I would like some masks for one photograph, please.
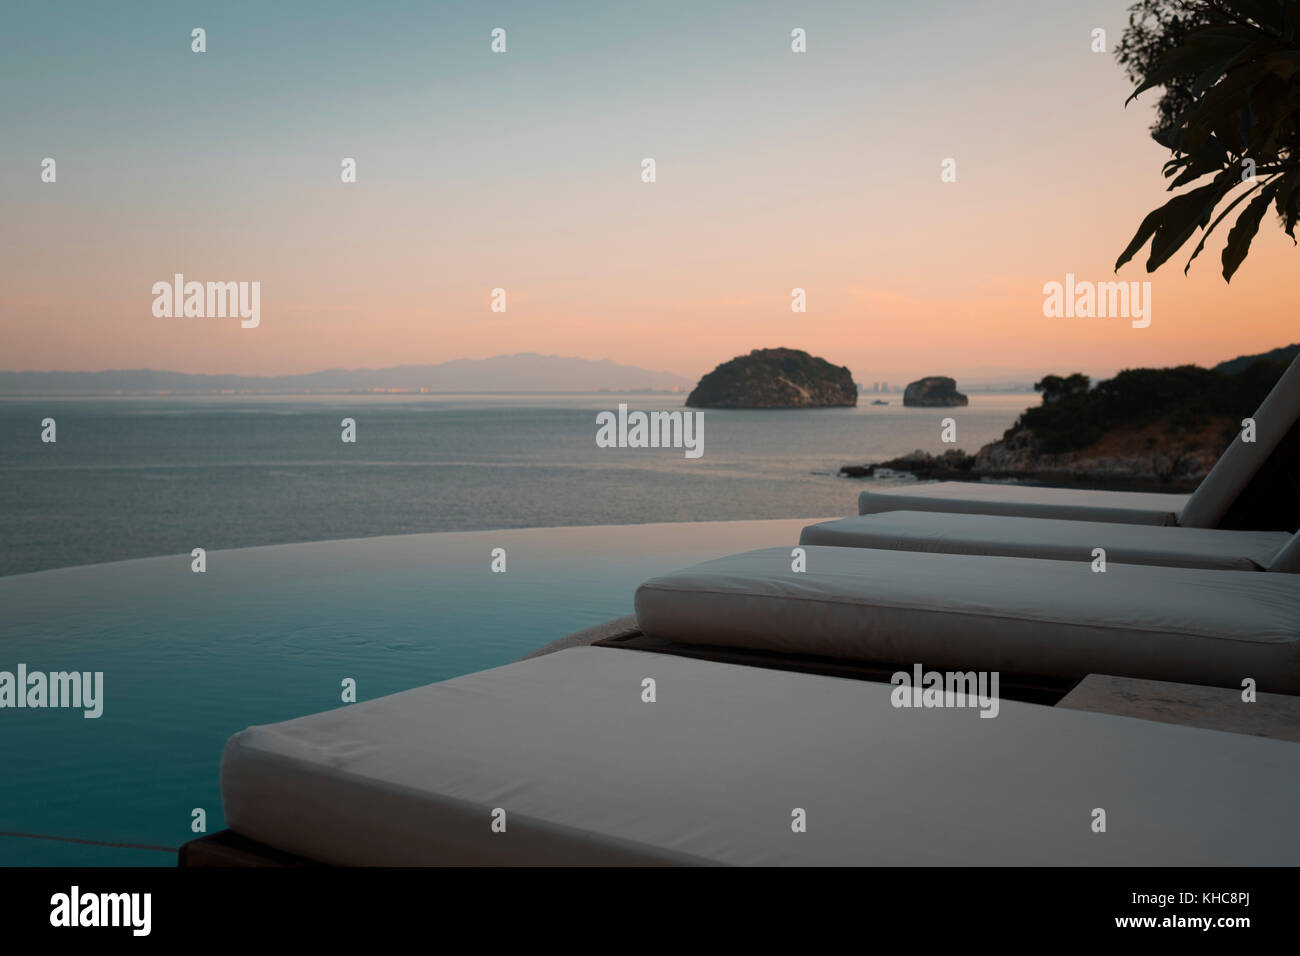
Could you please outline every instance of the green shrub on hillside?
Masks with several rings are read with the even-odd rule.
[[[1243,418],[1252,415],[1287,366],[1278,362],[1258,361],[1238,373],[1226,374],[1191,365],[1165,369],[1136,369],[1124,371],[1089,388],[1089,379],[1078,372],[1068,377],[1048,376],[1034,386],[1043,394],[1043,405],[1026,410],[1003,437],[1008,438],[1021,429],[1031,429],[1042,453],[1066,452],[1086,447],[1113,430],[1159,424],[1175,433],[1204,427],[1208,422],[1225,415],[1232,419],[1225,442]]]

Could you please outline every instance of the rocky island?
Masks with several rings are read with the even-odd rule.
[[[968,397],[956,390],[956,383],[953,378],[942,376],[928,376],[908,384],[904,392],[903,405],[911,407],[960,407],[969,405]]]
[[[775,348],[756,350],[721,364],[704,376],[686,400],[686,406],[694,408],[728,408],[737,409],[782,408],[852,407],[857,405],[858,391],[848,368],[834,365],[824,359],[796,349]]]
[[[1042,395],[1042,404],[1023,413],[1000,440],[986,444],[974,454],[952,449],[936,454],[920,449],[899,458],[872,464],[844,466],[839,472],[846,477],[872,477],[882,469],[907,472],[920,479],[954,480],[1015,479],[1050,484],[1185,492],[1194,490],[1279,378],[1300,345],[1259,356],[1245,356],[1208,369],[1195,366],[1127,370],[1094,385],[1086,375],[1047,376],[1034,386]]]

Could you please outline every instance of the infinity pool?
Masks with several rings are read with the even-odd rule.
[[[131,849],[1,835],[15,833],[172,848],[198,835],[191,830],[192,811],[204,809],[209,833],[223,828],[218,781],[219,755],[228,736],[249,725],[273,722],[340,706],[343,679],[354,679],[360,701],[506,663],[557,637],[631,612],[634,588],[650,575],[740,550],[794,543],[809,519],[544,529],[411,535],[209,552],[205,574],[192,573],[189,554],[0,577],[0,671],[103,671],[103,716],[90,720],[74,709],[0,709],[0,865],[175,865],[166,849]],[[506,573],[491,572],[492,549],[505,548]]]

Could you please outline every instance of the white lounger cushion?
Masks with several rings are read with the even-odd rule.
[[[1093,673],[1238,687],[1245,676],[1256,679],[1260,690],[1300,694],[1300,580],[1294,575],[1109,564],[1106,573],[1094,573],[1088,562],[897,552],[868,549],[806,546],[806,572],[793,572],[790,548],[762,549],[711,561],[649,580],[635,592],[637,620],[646,636],[678,642],[721,645],[885,663],[969,668],[1073,679]]]
[[[1178,523],[1178,514],[1189,499],[1188,495],[1049,488],[1023,485],[968,482],[938,482],[910,484],[860,492],[859,514],[869,514],[901,510],[998,515],[1151,525],[1173,525]]]
[[[896,511],[847,518],[811,525],[802,532],[799,544],[955,554],[1012,556],[1091,562],[1093,549],[1103,547],[1107,562],[1250,571],[1265,569],[1293,537],[1285,532],[1200,529],[966,514]]]
[[[766,865],[1300,865],[1293,800],[1300,785],[1300,746],[1287,742],[1003,700],[996,719],[980,719],[978,709],[894,709],[890,686],[614,649],[585,646],[297,720],[246,730],[229,740],[222,761],[222,794],[228,824],[248,837],[326,862],[355,865],[704,863]],[[1091,808],[1101,806],[1123,823],[1116,839],[1091,833]],[[791,831],[793,808],[806,810],[806,833]],[[642,681],[656,679],[657,702],[642,702]],[[493,809],[506,810],[506,832],[491,832]]]
[[[1274,558],[1268,570],[1277,572],[1300,573],[1300,531],[1298,531]]]

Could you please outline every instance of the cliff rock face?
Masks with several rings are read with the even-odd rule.
[[[857,406],[858,391],[848,368],[835,366],[823,359],[795,349],[776,348],[756,350],[723,363],[702,378],[686,400],[686,407],[709,408],[793,408]]]
[[[1041,451],[1031,429],[1023,428],[1013,431],[1003,439],[984,446],[976,453],[971,470],[976,474],[994,477],[1020,477],[1049,482],[1086,482],[1099,484],[1162,485],[1173,491],[1194,489],[1214,465],[1223,448],[1223,432],[1231,428],[1230,420],[1224,417],[1210,420],[1200,428],[1178,431],[1163,423],[1115,429],[1085,448],[1067,452],[1045,453]]]
[[[911,383],[905,389],[903,401],[904,406],[923,407],[952,407],[968,405],[968,397],[956,390],[954,378],[940,376],[929,376]]]
[[[954,449],[937,456],[922,450],[892,460],[870,465],[841,467],[840,474],[849,477],[874,477],[880,469],[909,473],[921,480],[1019,480],[1040,483],[1161,490],[1167,492],[1192,491],[1208,473],[1221,453],[1225,428],[1230,431],[1233,420],[1225,416],[1209,420],[1201,428],[1177,430],[1164,423],[1116,429],[1084,448],[1066,452],[1044,453],[1030,428],[1011,429],[1003,439],[984,445],[974,456]]]

